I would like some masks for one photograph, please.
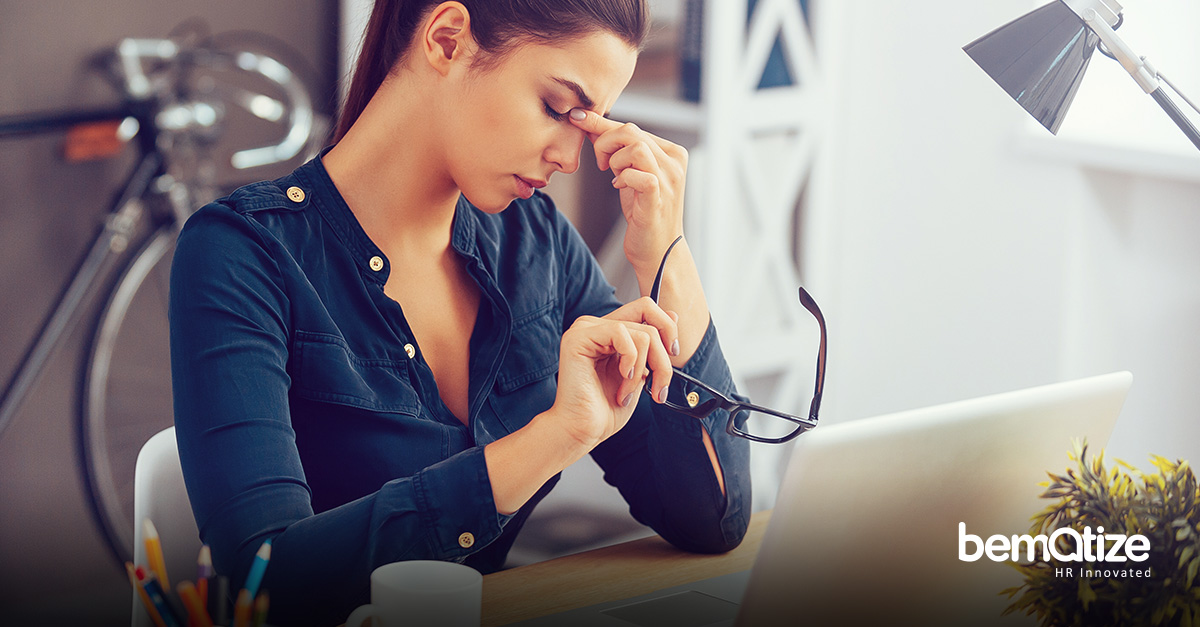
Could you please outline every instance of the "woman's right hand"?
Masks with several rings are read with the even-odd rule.
[[[602,318],[582,316],[562,335],[557,393],[554,405],[547,413],[582,446],[589,450],[621,429],[628,421],[636,405],[647,376],[652,374],[652,390],[657,403],[665,399],[672,372],[667,346],[677,346],[678,330],[675,319],[648,298],[640,298]]]

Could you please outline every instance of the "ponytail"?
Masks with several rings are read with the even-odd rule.
[[[418,20],[423,14],[424,5],[431,4],[417,0],[376,0],[370,16],[345,103],[336,127],[334,141],[340,141],[358,118],[403,54],[411,39]]]

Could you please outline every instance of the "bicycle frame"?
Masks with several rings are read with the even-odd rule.
[[[241,170],[285,161],[298,155],[308,143],[315,125],[311,99],[305,86],[291,70],[270,56],[245,51],[225,57],[211,49],[185,49],[172,40],[126,38],[115,49],[114,73],[121,78],[125,101],[118,107],[0,118],[0,139],[61,131],[86,122],[119,121],[134,127],[127,139],[136,140],[137,161],[109,207],[105,224],[85,255],[20,361],[0,397],[0,435],[4,432],[47,361],[59,339],[70,326],[79,309],[114,256],[124,251],[135,226],[139,223],[143,209],[135,200],[152,193],[167,193],[177,223],[181,226],[189,210],[168,192],[180,183],[160,178],[168,175],[166,160],[157,143],[162,133],[212,128],[216,124],[217,112],[209,102],[162,102],[164,91],[157,77],[146,74],[143,61],[197,63],[230,67],[268,79],[285,92],[290,113],[287,135],[279,144],[243,150],[232,155],[232,166]],[[254,102],[263,97],[236,90],[226,98]],[[285,104],[266,98],[283,111]],[[208,109],[204,120],[198,113],[203,107]],[[254,114],[272,121],[271,115]]]
[[[82,259],[77,263],[71,279],[42,323],[32,344],[28,346],[0,396],[0,434],[2,434],[40,374],[58,341],[73,321],[81,305],[97,287],[96,279],[109,267],[113,258],[125,250],[133,230],[142,214],[142,207],[133,200],[143,197],[157,178],[165,172],[165,163],[156,148],[158,132],[152,116],[154,109],[151,101],[126,102],[121,108],[63,112],[47,115],[0,118],[0,138],[57,132],[82,123],[131,119],[137,121],[136,144],[139,158],[108,208],[105,223]]]
[[[154,403],[125,406],[115,421],[107,412],[113,399],[109,385],[127,370],[116,367],[123,328],[140,295],[156,293],[146,280],[167,262],[178,232],[194,208],[215,197],[213,148],[226,133],[227,111],[234,107],[287,132],[276,144],[239,149],[230,156],[228,165],[239,171],[312,156],[310,140],[326,127],[314,114],[311,97],[301,77],[272,56],[235,45],[220,45],[214,37],[189,45],[168,39],[122,39],[109,61],[109,79],[118,80],[122,103],[106,108],[0,117],[0,139],[68,131],[79,125],[112,123],[116,135],[80,134],[85,140],[66,153],[84,159],[122,154],[134,161],[110,200],[103,224],[75,266],[70,279],[49,308],[0,394],[0,435],[11,424],[63,338],[79,325],[90,326],[91,340],[83,359],[77,408],[80,466],[93,516],[118,565],[133,558],[132,513],[127,506],[132,495],[132,473],[122,467],[141,446],[129,438],[129,428],[139,429],[153,420],[169,420],[169,409],[146,416],[138,413]],[[243,87],[246,75],[252,77],[253,88]],[[165,340],[152,349],[165,351]]]

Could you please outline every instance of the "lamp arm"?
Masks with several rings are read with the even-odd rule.
[[[1085,23],[1099,38],[1112,55],[1134,79],[1143,90],[1153,98],[1194,145],[1200,150],[1200,132],[1177,107],[1161,87],[1156,69],[1143,57],[1137,56],[1127,44],[1118,36],[1105,19],[1094,9],[1087,9],[1080,14]]]
[[[1100,39],[1105,46],[1148,95],[1160,87],[1157,75],[1153,68],[1143,57],[1139,57],[1116,33],[1107,22],[1093,9],[1087,9],[1081,16],[1087,25]]]

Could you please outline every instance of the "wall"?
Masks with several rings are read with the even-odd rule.
[[[1134,386],[1107,450],[1142,468],[1149,453],[1195,460],[1200,452],[1200,427],[1193,381],[1200,372],[1196,310],[1200,300],[1200,250],[1191,244],[1200,225],[1200,185],[1146,171],[1137,174],[1083,163],[1096,160],[1056,156],[1059,139],[1029,128],[1026,115],[959,48],[1036,6],[1026,0],[965,4],[948,0],[885,3],[857,1],[823,3],[826,65],[835,87],[837,119],[831,134],[831,190],[828,195],[829,253],[821,279],[831,338],[826,409],[833,422],[1124,369],[1134,372]],[[1162,116],[1148,97],[1139,115]],[[1096,54],[1090,72],[1113,62]],[[1137,93],[1135,83],[1118,85]]]
[[[109,552],[93,518],[81,472],[76,406],[79,365],[90,329],[86,323],[64,338],[28,399],[0,438],[0,624],[128,625],[131,596],[124,569]],[[199,4],[180,0],[91,3],[60,0],[0,0],[0,116],[38,110],[105,105],[114,102],[117,95],[98,75],[87,71],[85,59],[126,36],[163,37],[188,17],[203,17],[213,33],[252,28],[283,39],[318,70],[317,90],[330,94],[336,18],[332,3],[322,1],[249,3],[221,0]],[[97,231],[111,193],[128,163],[117,161],[67,165],[58,157],[61,136],[0,142],[0,270],[0,379],[7,381],[29,339]],[[135,443],[122,458],[132,459],[141,443]],[[328,112],[331,97],[314,104]],[[255,178],[280,175],[259,170]]]

